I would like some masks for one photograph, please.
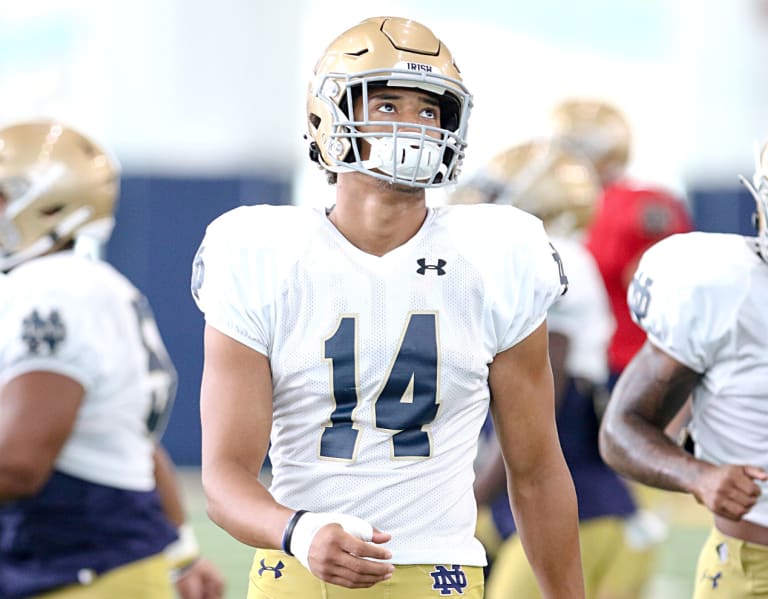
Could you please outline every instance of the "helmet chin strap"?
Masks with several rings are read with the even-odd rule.
[[[427,139],[400,138],[394,135],[384,137],[371,137],[365,138],[371,148],[369,160],[361,161],[361,166],[371,170],[376,169],[399,180],[406,181],[414,181],[431,180],[439,173],[445,171],[445,166],[442,161],[442,152],[439,144]]]
[[[49,236],[45,236],[21,251],[4,256],[0,256],[0,271],[7,271],[30,259],[40,256],[51,250],[54,245],[53,239]]]
[[[75,254],[95,260],[104,260],[106,257],[106,245],[111,235],[115,222],[114,217],[106,217],[86,224],[77,231],[75,238],[74,250]]]

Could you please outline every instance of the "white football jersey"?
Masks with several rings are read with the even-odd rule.
[[[568,274],[569,283],[567,293],[552,306],[548,314],[547,321],[549,331],[562,334],[569,339],[569,349],[566,361],[566,370],[570,376],[585,379],[599,385],[606,383],[608,375],[607,350],[615,325],[606,291],[599,271],[592,256],[582,243],[574,239],[553,236],[552,241],[559,253]]]
[[[561,294],[564,274],[539,220],[512,207],[483,205],[430,208],[421,230],[408,242],[379,258],[350,245],[320,209],[261,205],[234,209],[210,224],[195,263],[192,288],[208,324],[268,357],[272,368],[274,417],[271,435],[272,493],[277,501],[292,508],[352,514],[391,534],[394,563],[436,563],[484,565],[485,552],[474,536],[476,509],[472,488],[477,440],[489,406],[488,368],[495,355],[529,336],[544,320],[549,306]]]
[[[0,388],[19,375],[35,371],[54,372],[68,377],[83,385],[85,393],[73,430],[56,461],[55,470],[95,483],[131,490],[149,490],[155,487],[152,455],[157,434],[161,433],[172,404],[176,377],[146,300],[132,284],[107,263],[87,259],[68,252],[61,252],[17,266],[3,281],[0,305]]]
[[[755,254],[754,239],[735,235],[696,232],[669,237],[645,252],[627,296],[634,320],[648,333],[649,340],[680,362],[705,376],[693,394],[692,434],[695,440],[697,458],[718,464],[749,464],[768,469],[768,326],[768,265]],[[768,527],[768,485],[762,484],[763,492],[759,501],[744,519]]]

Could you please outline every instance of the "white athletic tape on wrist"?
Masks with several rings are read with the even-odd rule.
[[[193,528],[188,524],[183,524],[178,529],[178,539],[167,546],[164,553],[171,566],[172,569],[181,569],[195,561],[199,556],[200,552],[198,543]]]
[[[298,520],[293,531],[290,543],[290,549],[294,556],[309,570],[308,556],[311,543],[319,529],[328,524],[339,524],[349,534],[365,541],[372,541],[373,527],[367,522],[354,516],[337,513],[318,513],[306,512]]]

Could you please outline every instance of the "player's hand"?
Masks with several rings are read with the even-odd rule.
[[[694,488],[694,495],[699,502],[703,504],[716,515],[733,520],[738,521],[754,506],[762,491],[755,480],[768,481],[768,472],[759,467],[740,465],[729,465],[719,466],[709,465],[697,479]]]
[[[338,524],[327,524],[318,530],[311,543],[308,555],[309,569],[317,577],[327,582],[349,588],[366,588],[391,577],[394,568],[392,564],[375,561],[366,558],[381,560],[391,559],[391,551],[379,545],[388,542],[392,536],[374,528],[370,543],[347,532]]]
[[[225,585],[223,577],[213,563],[204,558],[199,558],[185,570],[181,573],[176,581],[176,589],[181,599],[221,599],[224,595]]]

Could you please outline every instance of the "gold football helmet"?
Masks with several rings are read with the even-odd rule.
[[[604,185],[620,177],[626,168],[629,158],[631,139],[629,123],[623,114],[614,106],[601,100],[567,99],[558,104],[552,111],[553,134],[555,138],[583,153],[593,164]]]
[[[18,264],[62,247],[82,235],[88,235],[105,243],[108,238],[114,222],[113,217],[119,186],[120,167],[113,157],[84,135],[56,121],[46,120],[14,124],[0,129],[0,270],[7,270]]]
[[[462,82],[461,75],[448,48],[425,26],[408,19],[393,17],[378,17],[367,19],[338,36],[328,47],[317,63],[308,90],[307,110],[310,157],[331,173],[358,171],[386,181],[418,187],[437,187],[454,181],[459,173],[466,145],[467,123],[472,103],[471,96]],[[400,122],[372,122],[364,100],[363,115],[353,115],[354,98],[361,96],[365,100],[371,86],[418,88],[435,95],[440,103],[441,121],[439,128]],[[370,146],[370,157],[363,159],[359,142],[363,138]],[[359,131],[373,124],[380,130],[375,133]]]
[[[754,218],[757,234],[758,251],[763,259],[768,262],[768,141],[761,146],[756,148],[755,165],[755,172],[751,183],[740,175],[740,179],[748,189],[756,202],[756,210]]]
[[[449,198],[449,203],[488,203],[511,204],[535,215],[542,220],[549,234],[565,236],[574,234],[584,229],[591,221],[601,189],[599,180],[590,163],[582,156],[549,141],[531,141],[510,148],[493,157],[485,168],[466,185],[458,188]]]

